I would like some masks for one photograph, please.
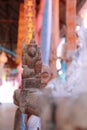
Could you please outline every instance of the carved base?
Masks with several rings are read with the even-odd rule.
[[[40,88],[41,86],[41,78],[24,78],[26,79],[22,79],[23,90],[25,88]]]
[[[25,113],[27,114],[31,114],[38,115],[40,114],[40,110],[41,104],[40,106],[41,101],[41,97],[42,93],[39,89],[32,88],[30,89],[26,89],[21,91],[20,96],[20,105],[19,103],[20,107],[20,110]]]

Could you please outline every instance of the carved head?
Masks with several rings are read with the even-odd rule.
[[[27,52],[29,56],[34,57],[35,57],[36,53],[37,53],[37,49],[36,45],[28,45]]]
[[[29,56],[34,57],[35,57],[35,56],[37,52],[37,46],[35,40],[35,36],[33,32],[32,37],[32,38],[29,45],[27,47],[27,52]]]
[[[49,66],[43,65],[42,66],[42,70],[41,77],[41,81],[42,87],[47,85],[47,84],[52,78],[52,74],[50,69]]]

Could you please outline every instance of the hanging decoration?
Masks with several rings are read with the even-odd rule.
[[[25,30],[26,37],[24,38],[27,40],[25,40],[27,44],[29,44],[31,39],[32,39],[32,33],[35,32],[35,0],[24,0],[24,7],[25,21],[25,27],[26,25]]]
[[[71,49],[75,49],[76,47],[76,31],[75,33],[76,25],[76,0],[66,0],[66,19],[67,31],[66,35],[67,33],[67,48],[71,50]]]
[[[64,37],[62,37],[59,44],[57,48],[57,57],[58,57],[56,62],[56,66],[58,74],[58,75],[63,83],[67,82],[66,81],[66,67],[67,69],[66,61],[64,59],[66,56],[66,38]]]
[[[15,57],[18,57],[18,55],[14,52],[10,50],[5,48],[0,45],[0,50],[5,51],[5,52],[10,54],[11,55]]]

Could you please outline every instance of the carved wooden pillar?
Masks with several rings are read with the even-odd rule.
[[[56,72],[56,52],[59,41],[59,0],[53,0],[52,3],[52,21],[53,19],[52,24],[52,37],[51,50],[50,62],[50,66],[53,73],[53,76],[55,76]]]
[[[22,54],[22,42],[25,36],[25,31],[24,18],[24,4],[22,3],[20,4],[19,17],[19,21],[18,25],[19,23],[18,28],[18,37],[17,48],[17,52],[18,56],[20,56],[21,58]],[[20,62],[20,58],[17,58],[17,62]]]
[[[25,27],[26,25],[25,29],[25,33],[26,35],[25,40],[27,44],[29,44],[31,39],[32,39],[32,33],[35,32],[35,0],[24,0],[24,6],[25,20]]]
[[[76,45],[76,31],[75,33],[76,25],[76,0],[66,0],[66,18],[67,32],[67,48],[71,50],[75,49]]]

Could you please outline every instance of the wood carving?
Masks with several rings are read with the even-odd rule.
[[[35,44],[35,41],[34,36],[33,36],[31,41],[29,45],[23,45],[23,53],[22,58],[23,70],[24,68],[22,76],[22,82],[23,88],[40,88],[41,84],[41,74],[42,64],[41,60],[40,47]]]

